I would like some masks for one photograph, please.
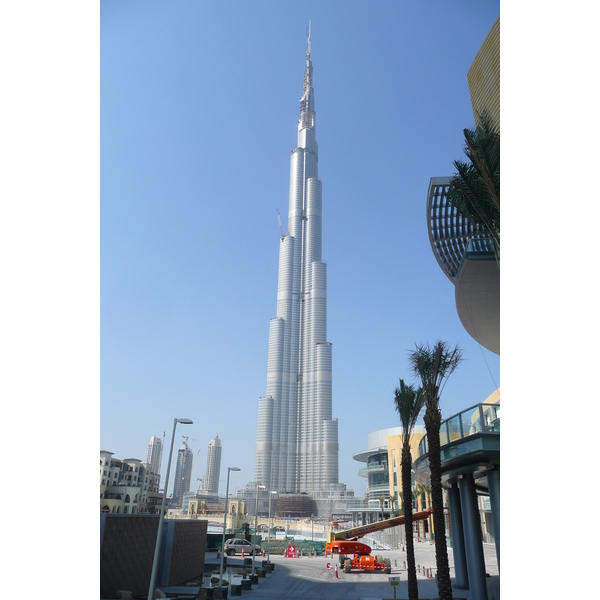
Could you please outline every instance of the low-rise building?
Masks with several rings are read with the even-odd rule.
[[[158,511],[163,495],[158,491],[159,477],[152,472],[149,464],[135,458],[115,459],[111,451],[101,450],[100,455],[100,512],[129,514]]]

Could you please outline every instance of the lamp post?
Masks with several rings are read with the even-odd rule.
[[[186,424],[193,424],[193,421],[189,419],[179,419],[175,418],[174,422],[172,438],[167,469],[163,495],[159,517],[159,523],[151,576],[148,596],[148,600],[153,600],[154,588],[156,579],[162,531],[164,520],[164,510],[169,478],[172,454],[177,423]]]
[[[226,524],[227,517],[228,503],[229,475],[231,471],[240,471],[241,469],[237,467],[228,467],[226,493],[225,506],[223,527],[222,542],[221,554],[220,567],[220,587],[222,587],[223,566],[224,562],[224,552]]]
[[[269,507],[268,528],[268,532],[267,553],[267,561],[269,564],[270,560],[270,544],[271,522],[271,499],[272,495],[277,494],[277,491],[270,491],[269,498]]]
[[[313,558],[312,557],[312,547],[314,532],[314,514],[311,514],[311,536],[310,551],[309,557]]]
[[[255,574],[255,550],[254,546],[256,541],[257,525],[258,500],[259,490],[267,488],[263,485],[257,484],[256,489],[256,495],[255,514],[254,537],[252,552],[252,576],[256,575]]]

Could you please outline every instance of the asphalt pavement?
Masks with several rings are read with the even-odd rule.
[[[258,579],[259,583],[253,585],[251,590],[244,590],[241,594],[249,600],[271,600],[279,598],[299,599],[348,600],[402,600],[408,598],[406,564],[406,553],[401,550],[373,550],[373,554],[380,554],[391,561],[392,571],[390,575],[379,572],[366,572],[354,571],[347,574],[338,568],[336,577],[335,565],[339,563],[337,558],[320,556],[316,557],[287,558],[277,555],[271,555],[271,562],[275,564],[274,571]],[[415,543],[415,557],[419,570],[417,575],[420,600],[432,600],[438,598],[437,585],[435,577],[435,549],[433,544],[429,542]],[[500,586],[494,545],[484,544],[484,554],[486,565],[488,589],[488,600],[500,600]],[[454,600],[471,600],[468,590],[453,589]],[[228,558],[227,562],[231,571],[243,566],[243,560],[239,558]],[[215,553],[207,553],[206,563],[214,563],[216,569],[218,561]],[[399,586],[394,588],[390,584],[390,577],[397,577],[400,581]],[[452,549],[449,547],[449,560],[452,574],[453,568]],[[169,595],[182,589],[161,588]],[[260,566],[263,559],[256,556],[256,566]]]

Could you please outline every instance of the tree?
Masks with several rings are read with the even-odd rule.
[[[400,386],[394,389],[394,397],[395,407],[399,415],[402,427],[401,440],[402,445],[401,456],[401,468],[402,502],[405,520],[408,584],[408,594],[409,600],[418,600],[418,588],[414,548],[412,509],[412,499],[411,478],[412,460],[410,445],[415,425],[424,405],[424,397],[421,388],[416,389],[411,385],[406,385],[404,381],[400,378]]]
[[[433,519],[434,527],[438,590],[440,600],[452,600],[452,596],[443,510],[443,492],[441,482],[441,462],[440,439],[441,412],[439,407],[440,397],[446,382],[462,359],[462,350],[457,346],[451,350],[446,342],[437,341],[431,349],[428,345],[416,345],[415,350],[409,352],[409,363],[413,372],[420,380],[425,400],[424,422],[427,434]]]
[[[464,129],[465,144],[464,152],[470,162],[453,161],[457,171],[450,181],[448,198],[461,214],[475,224],[483,225],[494,240],[496,257],[499,264],[500,250],[500,135],[494,126],[488,114],[479,115],[479,124],[473,129]]]
[[[382,520],[386,519],[385,518],[384,513],[384,506],[385,498],[384,496],[380,496],[379,499],[381,508]]]

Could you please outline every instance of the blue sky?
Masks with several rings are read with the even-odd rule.
[[[290,150],[295,146],[308,22],[312,20],[312,50],[319,150],[319,174],[323,184],[323,259],[328,263],[328,339],[333,345],[333,416],[339,418],[340,480],[363,496],[366,486],[351,455],[366,448],[367,433],[399,424],[391,399],[400,376],[410,380],[406,356],[416,342],[447,341],[464,349],[464,361],[444,389],[442,412],[445,417],[484,399],[500,385],[499,358],[479,346],[464,330],[455,311],[454,288],[435,262],[427,236],[425,208],[429,177],[453,174],[452,160],[462,157],[463,129],[474,124],[466,75],[478,49],[499,14],[499,2],[415,3],[391,2],[275,2],[171,3],[101,2],[100,97],[101,374],[100,445],[117,456],[145,458],[150,437],[167,431],[167,449],[174,417],[191,417],[195,425],[177,428],[176,449],[186,434],[197,458],[191,481],[204,476],[208,441],[218,432],[223,444],[222,478],[228,465],[240,466],[233,488],[253,479],[258,397],[265,394],[269,318],[275,316],[279,237],[277,209],[287,225]]]

